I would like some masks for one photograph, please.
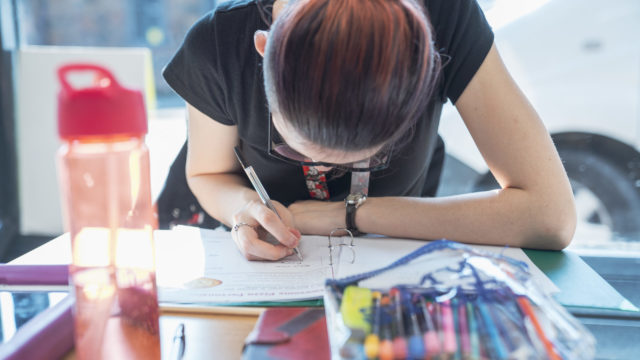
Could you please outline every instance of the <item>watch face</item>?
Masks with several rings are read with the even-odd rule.
[[[349,204],[354,204],[357,206],[356,207],[360,205],[366,200],[366,196],[362,194],[358,193],[356,194],[349,194],[345,200],[346,204],[351,205]]]

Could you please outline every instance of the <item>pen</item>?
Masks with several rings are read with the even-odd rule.
[[[438,335],[437,330],[430,313],[425,299],[422,295],[419,298],[421,307],[423,312],[423,316],[425,321],[425,326],[424,341],[427,353],[427,358],[432,358],[440,355],[441,351],[440,339]]]
[[[278,218],[282,219],[278,213],[269,196],[256,174],[252,166],[248,166],[238,147],[234,147],[234,151],[237,158],[241,166],[244,170],[250,181],[252,185],[258,194],[265,206],[266,206],[276,214]],[[303,259],[299,249],[295,246],[294,251],[301,262]]]
[[[477,327],[477,322],[475,318],[474,308],[471,302],[469,300],[466,304],[468,317],[469,337],[470,346],[471,352],[471,359],[480,359],[480,350],[479,337]]]
[[[442,317],[443,343],[444,352],[448,354],[455,355],[457,344],[454,325],[453,314],[450,302],[449,300],[445,300],[441,305]]]
[[[372,307],[373,311],[371,315],[372,329],[371,333],[367,335],[365,339],[364,346],[365,353],[368,359],[374,359],[378,358],[379,351],[380,345],[380,328],[381,310],[380,305],[381,293],[377,291],[372,292],[373,303]]]
[[[409,319],[411,324],[410,329],[410,335],[408,341],[409,358],[414,359],[423,359],[426,354],[425,345],[418,321],[416,308],[414,306],[412,297],[409,292],[402,292],[402,297],[409,314]]]
[[[180,360],[183,358],[185,350],[185,335],[184,324],[180,323],[176,329],[173,339],[172,347],[170,357],[171,360]]]
[[[390,326],[392,320],[386,317],[384,322],[381,316],[381,331],[382,335],[378,351],[379,359],[382,360],[394,360],[392,337]],[[382,295],[380,300],[381,312],[383,307],[386,311],[384,313],[391,312],[390,305],[390,300],[388,295]]]
[[[408,354],[408,345],[406,339],[404,327],[403,316],[403,311],[401,303],[400,292],[397,288],[392,288],[390,291],[390,296],[393,301],[392,302],[393,309],[395,310],[395,318],[393,323],[394,327],[393,349],[394,357],[397,359],[406,359]]]

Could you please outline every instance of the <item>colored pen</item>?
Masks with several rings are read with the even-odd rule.
[[[500,340],[500,335],[489,312],[489,310],[480,297],[476,301],[477,308],[481,318],[487,331],[489,340],[492,346],[493,352],[495,354],[488,354],[490,357],[493,356],[498,359],[507,359],[507,352]]]
[[[454,354],[457,346],[456,341],[456,337],[455,333],[453,316],[450,301],[446,299],[441,305],[442,320],[443,342],[443,347],[444,353],[449,354]]]
[[[418,322],[416,309],[413,304],[411,294],[408,292],[402,292],[402,297],[406,308],[409,314],[409,318],[411,323],[410,331],[411,333],[408,342],[409,358],[414,359],[421,359],[425,357],[425,346]]]
[[[475,318],[474,308],[471,302],[469,300],[466,304],[466,306],[468,317],[469,337],[470,349],[470,353],[471,359],[480,359],[480,344],[478,334],[477,326],[477,322]]]
[[[456,341],[456,345],[453,358],[456,360],[462,360],[461,347],[461,331],[459,327],[458,300],[454,298],[450,300],[453,323],[454,337]]]
[[[371,318],[372,325],[372,329],[371,333],[366,336],[364,344],[364,349],[366,356],[370,359],[374,359],[378,357],[379,350],[380,344],[380,303],[381,293],[377,291],[372,292],[373,307],[372,320]]]
[[[466,302],[461,300],[459,303],[458,312],[458,319],[460,339],[460,346],[462,353],[463,358],[468,358],[471,352],[470,337],[468,325],[466,306]]]
[[[518,296],[517,301],[524,314],[529,318],[533,325],[538,336],[542,342],[550,360],[559,360],[560,356],[555,351],[552,344],[545,335],[544,331],[541,326],[530,303],[526,297],[522,296]]]
[[[424,340],[428,357],[432,357],[440,355],[441,351],[441,347],[436,328],[428,308],[426,301],[424,297],[420,296],[420,301],[423,313],[425,320],[425,326],[426,330],[424,336]]]
[[[173,343],[171,351],[170,360],[181,360],[184,355],[186,345],[185,332],[185,328],[183,323],[180,323],[176,329],[173,339]]]
[[[258,194],[264,204],[277,215],[279,219],[282,219],[278,213],[269,196],[259,179],[252,166],[248,166],[238,147],[234,147],[234,151],[237,158],[241,166],[244,170],[252,185]],[[294,247],[294,251],[301,262],[303,259],[298,247]]]
[[[396,359],[406,359],[408,354],[407,343],[405,335],[404,324],[402,310],[401,300],[400,295],[400,291],[396,288],[392,288],[390,291],[391,298],[392,297],[395,314],[394,323],[393,321],[395,331],[393,341],[393,352]]]
[[[390,307],[390,303],[388,295],[383,295],[380,300],[381,314],[381,325],[382,337],[379,348],[379,360],[393,360],[394,356],[391,331],[390,328],[390,316],[385,316],[383,319],[382,315],[383,309],[388,310],[383,313],[388,314]]]

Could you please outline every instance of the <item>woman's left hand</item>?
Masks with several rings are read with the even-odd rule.
[[[345,216],[346,212],[344,202],[336,202],[312,200],[298,201],[287,207],[293,216],[294,225],[302,234],[317,235],[328,235],[334,228],[345,228]]]

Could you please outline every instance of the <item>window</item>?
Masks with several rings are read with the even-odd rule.
[[[171,90],[161,77],[161,71],[181,43],[189,27],[219,2],[215,0],[60,0],[53,1],[38,0],[21,0],[19,8],[20,36],[22,45],[104,46],[123,47],[133,46],[150,48],[152,52],[155,83],[159,107],[181,106],[182,102]]]

